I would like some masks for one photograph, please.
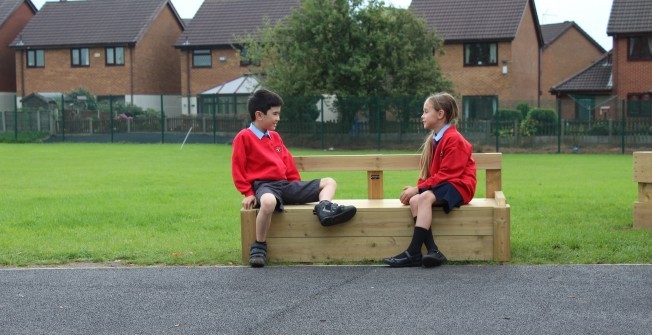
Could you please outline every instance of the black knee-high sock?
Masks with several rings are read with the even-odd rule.
[[[432,234],[432,228],[428,228],[428,233],[424,241],[425,246],[428,251],[434,250],[438,250],[438,248],[434,241],[434,238]],[[416,224],[417,216],[413,217],[414,221],[415,225]]]
[[[413,237],[411,242],[407,250],[410,254],[411,255],[421,254],[421,247],[423,244],[429,232],[425,229],[420,227],[415,227]]]
[[[432,233],[432,229],[430,228],[428,231],[428,233],[424,242],[425,245],[427,250],[430,251],[434,250],[438,250],[438,248],[436,244],[435,243],[434,238]]]

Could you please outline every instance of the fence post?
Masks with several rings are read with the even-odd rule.
[[[62,119],[61,117],[62,123],[61,129],[62,133],[62,142],[65,142],[65,101],[63,93],[61,96],[61,105]]]
[[[14,100],[14,136],[16,143],[18,139],[18,134],[17,115],[17,101],[15,97]]]
[[[561,103],[561,99],[558,95],[557,98],[557,103],[558,123],[558,131],[557,138],[558,136],[557,147],[557,154],[561,153],[561,149],[562,129],[562,124]]]
[[[2,111],[2,117],[0,119],[2,123],[2,132],[6,132],[6,112],[4,111]]]
[[[111,139],[111,143],[115,142],[114,141],[114,133],[113,114],[113,98],[111,94],[109,97],[109,120]]]
[[[500,152],[500,146],[499,142],[500,132],[500,122],[499,107],[499,103],[497,100],[497,104],[495,112],[495,132],[494,130],[495,135],[496,147],[496,152]]]
[[[165,131],[164,127],[165,123],[164,104],[164,98],[162,93],[160,96],[161,120],[161,143],[165,143]]]
[[[216,121],[216,101],[217,97],[213,96],[211,100],[211,105],[210,103],[212,115],[212,120],[213,144],[217,144],[216,129],[217,124]]]
[[[321,105],[321,149],[324,150],[325,150],[324,138],[324,96],[322,96],[320,97]]]
[[[625,132],[625,101],[623,98],[622,102],[621,115],[621,131],[622,135],[621,148],[621,154],[624,154],[625,152],[625,137],[626,139]]]
[[[381,97],[377,96],[375,97],[376,103],[377,124],[377,151],[381,151],[381,127],[382,129],[381,123],[380,102],[380,98]]]

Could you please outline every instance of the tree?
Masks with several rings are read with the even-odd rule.
[[[303,0],[286,19],[273,25],[267,25],[253,37],[245,38],[248,56],[261,62],[259,73],[263,85],[278,92],[284,96],[319,96],[323,94],[335,94],[339,99],[345,97],[390,97],[407,96],[414,97],[419,111],[424,98],[434,92],[451,90],[452,84],[442,75],[433,53],[442,45],[442,40],[426,27],[423,21],[413,16],[408,10],[389,7],[381,0]],[[402,106],[409,105],[413,113],[415,103],[401,102]],[[347,120],[356,117],[347,112],[342,117]],[[405,113],[397,109],[403,119],[409,117]]]

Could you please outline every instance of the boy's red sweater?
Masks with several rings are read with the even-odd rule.
[[[269,131],[270,137],[264,136],[260,140],[250,129],[242,129],[235,137],[233,141],[232,168],[232,175],[235,186],[245,197],[255,195],[252,186],[254,181],[259,180],[281,180],[296,181],[301,179],[300,175],[295,165],[294,160],[291,154],[284,145],[280,135],[274,131]]]
[[[430,177],[426,180],[419,179],[417,186],[420,188],[428,188],[433,187],[444,182],[448,182],[454,186],[463,198],[464,205],[468,203],[472,200],[476,187],[476,165],[472,155],[472,146],[457,130],[455,126],[451,126],[444,134],[440,140],[433,154],[429,169],[430,173]]]

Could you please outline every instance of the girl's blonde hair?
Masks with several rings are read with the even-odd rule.
[[[455,124],[459,116],[459,109],[455,99],[451,94],[444,92],[431,95],[425,100],[432,103],[435,111],[443,110],[445,112],[446,122],[447,123]],[[432,159],[432,154],[434,130],[429,133],[421,147],[420,170],[420,174],[419,178],[423,180],[427,179],[430,175],[430,163]]]

